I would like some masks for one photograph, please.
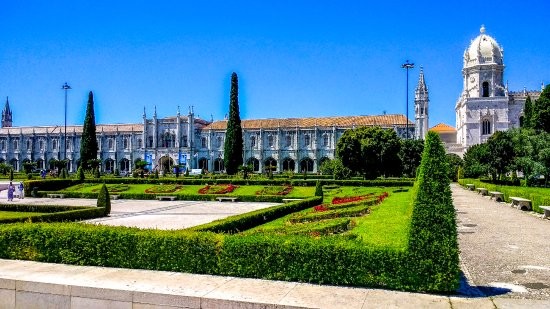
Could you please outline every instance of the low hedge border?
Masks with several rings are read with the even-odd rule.
[[[105,213],[105,207],[81,207],[59,206],[47,206],[25,205],[18,205],[14,207],[3,207],[7,205],[1,205],[0,210],[13,211],[40,212],[46,212],[45,214],[28,216],[30,217],[10,218],[0,219],[0,224],[5,223],[28,222],[56,222],[75,221],[79,221],[103,217]]]
[[[327,210],[327,211],[307,213],[308,214],[300,214],[296,216],[289,218],[289,222],[294,223],[299,223],[317,221],[328,219],[338,218],[345,217],[359,217],[369,213],[370,206],[366,205],[359,205],[359,206],[343,208]]]
[[[324,179],[320,180],[312,179],[302,180],[294,179],[290,180],[286,179],[262,179],[258,180],[242,179],[198,179],[194,178],[176,179],[152,179],[130,178],[104,178],[100,179],[86,179],[85,182],[90,183],[123,184],[170,184],[195,185],[218,184],[251,185],[280,185],[303,186],[315,186],[317,181],[324,185],[356,186],[371,187],[369,186],[380,187],[408,187],[413,186],[415,180],[407,179],[389,179],[367,180],[328,180]],[[73,185],[81,183],[81,181],[72,179],[51,179],[46,180],[30,180],[24,182],[26,192],[30,192],[35,188],[40,191],[58,191]]]
[[[334,234],[341,233],[349,230],[351,224],[351,219],[347,218],[338,218],[336,219],[294,224],[290,226],[279,227],[275,227],[267,229],[259,229],[254,231],[246,234],[267,234],[284,235],[301,234],[305,235],[316,236]]]
[[[466,187],[466,184],[474,184],[475,188],[481,187],[486,188],[490,191],[496,191],[504,193],[504,201],[511,203],[510,196],[515,196],[524,198],[528,199],[532,201],[532,207],[534,212],[541,213],[545,212],[538,206],[550,205],[550,195],[546,194],[542,194],[534,192],[527,192],[528,187],[518,187],[503,185],[494,184],[489,182],[485,182],[481,180],[475,179],[459,179],[458,183],[464,187]],[[533,188],[536,189],[542,189],[540,188]],[[550,189],[547,189],[549,193]]]

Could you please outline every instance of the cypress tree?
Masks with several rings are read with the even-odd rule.
[[[229,111],[229,116],[226,133],[224,147],[224,162],[226,173],[229,175],[233,175],[237,173],[239,168],[243,163],[243,141],[241,123],[239,112],[238,97],[238,79],[237,74],[233,71],[231,78],[230,102]]]
[[[93,95],[92,91],[90,91],[87,105],[85,118],[83,127],[83,131],[81,140],[80,155],[81,166],[85,169],[90,169],[89,161],[97,158],[97,153],[98,147],[96,137],[96,129],[94,107]]]
[[[107,216],[110,214],[111,208],[110,198],[108,190],[105,183],[102,186],[98,195],[97,203],[97,207],[105,207],[105,210],[104,215]]]

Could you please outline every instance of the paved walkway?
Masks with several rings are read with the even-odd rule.
[[[542,215],[531,212],[522,211],[511,207],[506,203],[499,203],[482,196],[473,191],[466,190],[453,183],[452,188],[454,203],[457,211],[459,243],[462,268],[470,284],[462,287],[461,292],[471,295],[503,296],[514,298],[543,299],[550,300],[550,220],[543,220]]]
[[[0,308],[8,308],[25,307],[25,303],[38,300],[46,304],[55,299],[64,303],[66,308],[116,307],[123,308],[349,308],[377,308],[381,307],[418,308],[428,307],[447,308],[550,308],[550,248],[548,241],[550,222],[530,212],[523,212],[461,188],[452,184],[453,199],[457,212],[461,263],[465,278],[458,294],[453,296],[445,296],[372,289],[326,286],[298,283],[154,271],[75,266],[22,261],[0,260]],[[145,216],[150,209],[144,205],[158,205],[159,213],[195,207],[191,205],[185,206],[180,201],[170,202],[144,201],[143,207],[135,211]],[[25,199],[24,202],[47,203],[76,203],[94,205],[95,200],[49,199]],[[113,202],[113,210],[125,204],[123,200]],[[120,220],[129,214],[119,208]],[[233,202],[220,205],[235,206]],[[55,297],[48,293],[57,293]]]

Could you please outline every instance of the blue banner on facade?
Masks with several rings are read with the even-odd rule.
[[[146,169],[147,168],[149,170],[153,169],[152,168],[152,154],[145,154],[145,160],[147,163]]]

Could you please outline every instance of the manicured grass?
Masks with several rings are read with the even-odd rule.
[[[43,214],[45,213],[33,212],[26,212],[8,211],[0,211],[0,219],[4,219],[19,218],[29,217],[38,216]]]
[[[355,239],[372,248],[384,248],[402,250],[406,250],[408,242],[409,231],[413,208],[412,200],[413,196],[411,191],[401,192],[393,192],[396,188],[368,187],[342,187],[329,190],[324,190],[324,203],[329,205],[334,197],[347,197],[363,195],[373,193],[377,196],[385,192],[389,192],[389,197],[384,200],[381,204],[371,207],[370,214],[360,217],[354,217],[350,219],[355,223],[355,227],[349,231],[342,234],[336,235],[333,237],[346,237],[346,235],[353,235]],[[276,230],[289,225],[289,220],[295,213],[272,221],[249,230],[242,234],[253,234],[260,231],[264,231]],[[297,213],[310,213],[313,210],[310,207]]]

